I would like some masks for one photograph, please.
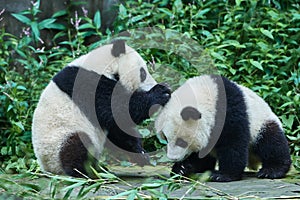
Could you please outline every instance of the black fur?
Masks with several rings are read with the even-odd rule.
[[[87,169],[85,168],[88,161],[89,156],[92,160],[94,156],[90,156],[86,147],[91,147],[91,141],[89,137],[84,133],[80,132],[81,133],[75,133],[71,134],[68,138],[66,138],[59,153],[60,159],[62,164],[62,168],[63,168],[66,174],[76,177],[83,177],[80,173],[86,174]],[[91,160],[94,165],[95,163],[96,162]],[[84,143],[81,141],[84,140]]]
[[[260,131],[260,135],[257,140],[253,145],[254,153],[258,155],[262,161],[262,169],[260,169],[257,175],[260,178],[283,178],[290,168],[291,162],[288,145],[287,141],[283,132],[276,122],[272,121],[268,121]]]
[[[146,80],[147,76],[147,74],[144,68],[142,68],[144,67],[140,68],[140,78],[141,82],[144,82]]]
[[[148,164],[148,157],[142,146],[139,132],[135,130],[135,126],[149,117],[149,111],[152,106],[156,104],[165,105],[169,99],[171,91],[168,87],[159,84],[155,86],[149,91],[136,91],[132,93],[127,90],[120,82],[110,79],[103,75],[99,75],[94,72],[72,66],[74,67],[67,67],[57,74],[53,79],[53,80],[62,91],[68,94],[90,121],[97,127],[108,131],[108,136],[109,142],[124,150],[136,153],[141,153],[134,155],[134,160],[141,165]]]
[[[213,171],[215,167],[216,163],[216,158],[213,157],[209,155],[203,158],[199,158],[199,157],[198,153],[195,153],[195,152],[190,155],[184,160],[180,162],[177,162],[173,165],[172,170],[172,174],[178,174],[184,176],[196,173],[200,173],[204,172],[208,170]]]
[[[192,107],[188,106],[188,107],[183,108],[180,114],[181,114],[182,119],[185,121],[189,120],[190,119],[197,120],[201,118],[201,113],[196,109]]]
[[[119,57],[121,54],[125,54],[126,49],[125,46],[125,41],[123,40],[116,40],[112,42],[113,44],[112,51],[111,49],[111,54],[115,57]]]
[[[222,78],[226,94],[226,116],[224,125],[220,136],[214,148],[216,152],[216,157],[219,164],[219,171],[212,171],[211,180],[221,182],[240,180],[248,161],[248,151],[250,143],[250,136],[249,123],[245,101],[243,94],[236,84],[223,77]],[[276,122],[268,122],[262,130],[261,135],[253,147],[254,151],[262,160],[263,167],[258,173],[258,177],[265,178],[280,178],[284,176],[289,169],[291,163],[287,141],[282,131]],[[188,176],[193,173],[202,172],[205,170],[213,170],[215,164],[214,163],[209,156],[201,159],[201,157],[195,153],[183,161],[175,163],[172,170],[173,173],[178,173],[185,176]],[[217,104],[217,115],[224,113],[224,108],[219,101]],[[220,126],[220,120],[216,115],[216,123],[219,128]],[[222,85],[217,80],[219,92]],[[219,97],[224,98],[225,94],[219,95]],[[215,127],[212,132],[217,131]],[[209,158],[209,162],[205,161]]]
[[[72,97],[74,83],[79,69],[78,67],[66,67],[63,69],[53,77],[53,80],[59,88],[61,90],[66,93],[69,97]]]

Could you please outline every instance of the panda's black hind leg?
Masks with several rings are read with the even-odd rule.
[[[198,155],[198,153],[192,153],[191,155],[184,160],[179,162],[177,162],[173,165],[171,175],[177,174],[188,177],[189,176],[192,174],[197,173],[201,173],[210,170],[214,170],[216,163],[216,159],[213,157],[209,155],[203,158],[199,158]]]
[[[288,143],[282,130],[276,122],[272,121],[269,121],[265,123],[265,126],[261,130],[260,135],[254,145],[254,153],[258,155],[262,162],[262,167],[259,171],[257,175],[260,178],[268,178],[272,179],[284,177],[290,168],[291,162],[289,151]]]
[[[78,132],[78,133],[71,134],[64,142],[59,153],[60,159],[62,166],[63,169],[66,174],[75,177],[83,177],[84,175],[88,175],[87,171],[88,167],[95,164],[96,163],[96,159],[91,155],[89,153],[87,149],[92,144],[90,139],[86,134],[82,132]]]

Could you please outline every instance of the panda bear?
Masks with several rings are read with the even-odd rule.
[[[242,174],[246,166],[256,170],[260,162],[262,166],[256,176],[260,178],[269,178],[271,179],[284,177],[290,168],[291,162],[288,143],[285,137],[281,123],[265,101],[249,89],[218,75],[202,75],[188,80],[180,87],[172,93],[172,97],[159,114],[155,122],[156,131],[167,140],[167,157],[175,162],[172,168],[172,174],[179,174],[184,176],[188,176],[194,173],[201,172],[208,170],[212,171],[210,181],[225,182],[239,180],[242,178]],[[214,171],[216,163],[218,160],[218,171]]]
[[[150,113],[156,111],[159,106],[163,106],[169,100],[171,91],[165,84],[157,84],[148,71],[146,64],[139,54],[122,40],[117,40],[112,43],[98,48],[76,59],[55,75],[41,95],[33,116],[32,133],[32,139],[34,151],[42,171],[58,174],[65,174],[73,176],[87,175],[86,163],[95,164],[104,147],[107,144],[125,152],[131,152],[131,160],[142,166],[149,163],[149,158],[142,147],[140,134],[134,127],[149,117]]]

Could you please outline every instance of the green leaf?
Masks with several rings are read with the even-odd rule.
[[[66,30],[66,28],[63,24],[55,23],[51,23],[53,24],[48,24],[46,28],[50,29],[65,30]]]
[[[126,200],[134,200],[136,196],[137,192],[137,190],[133,190],[131,194],[127,196]]]
[[[94,16],[94,19],[93,19],[96,29],[99,29],[101,26],[101,19],[100,12],[101,11],[97,10]]]
[[[78,30],[88,29],[93,28],[95,27],[91,24],[87,23],[83,24],[78,27]]]
[[[53,19],[49,18],[51,19],[46,19],[40,22],[39,21],[38,27],[39,25],[39,29],[43,29],[48,28],[48,26],[56,21],[56,19]]]
[[[17,14],[13,13],[12,16],[15,17],[15,18],[23,23],[26,23],[24,24],[30,25],[31,21],[32,20],[27,17],[23,15],[19,14]]]
[[[286,115],[282,115],[284,116],[281,116],[282,121],[284,125],[290,129],[292,128],[294,122],[295,116],[294,115],[290,115],[287,117]]]
[[[131,23],[135,23],[143,19],[148,15],[146,14],[142,14],[144,15],[138,15],[131,18],[130,21]]]
[[[55,18],[66,15],[67,13],[67,11],[65,10],[61,10],[57,12],[55,12],[52,16],[52,18]]]
[[[267,12],[274,20],[279,20],[280,18],[278,14],[272,10],[271,10]]]
[[[174,5],[177,10],[182,10],[183,6],[182,1],[180,0],[175,0]]]
[[[293,105],[295,103],[290,101],[288,102],[287,102],[281,105],[280,108],[282,108],[286,107],[290,105]]]
[[[144,189],[152,188],[156,188],[162,186],[162,184],[161,183],[157,183],[153,182],[155,183],[145,183],[140,186]]]
[[[257,68],[263,71],[263,67],[262,66],[258,61],[254,61],[253,59],[250,59],[250,63]]]
[[[18,90],[22,90],[26,91],[27,90],[25,86],[20,85],[18,86],[17,87]]]
[[[269,38],[273,40],[274,38],[271,32],[265,29],[261,28],[260,29],[261,33],[262,33]]]
[[[294,12],[292,21],[295,21],[300,20],[300,14],[299,13],[295,13]]]
[[[139,129],[139,131],[143,138],[144,138],[150,135],[151,133],[148,129],[144,128],[145,129]]]
[[[62,190],[67,191],[72,189],[77,188],[84,185],[85,183],[86,185],[86,181],[81,181],[77,182],[69,186],[63,188]]]
[[[215,52],[211,52],[211,56],[222,61],[225,61],[225,57],[220,54]]]
[[[19,184],[28,190],[32,190],[37,192],[40,191],[41,191],[42,188],[38,185],[33,184],[29,183],[21,183]]]
[[[173,15],[171,11],[169,9],[165,8],[158,8],[158,10],[166,14],[170,17],[174,16]]]
[[[37,41],[40,37],[40,34],[38,26],[38,23],[37,22],[33,22],[29,25],[31,25],[31,27],[33,35]]]
[[[195,16],[192,18],[204,18],[202,17],[212,9],[210,8],[206,8],[202,10],[199,10]]]
[[[120,197],[124,197],[128,196],[133,193],[136,194],[137,190],[136,192],[136,189],[132,189],[132,190],[125,191],[118,194],[109,198],[110,199],[124,199],[122,198]]]
[[[10,104],[7,109],[7,112],[9,112],[13,107],[14,106]]]
[[[20,128],[23,132],[25,129],[22,123],[20,122],[13,122],[13,124]]]
[[[127,15],[127,10],[122,3],[121,5],[120,3],[119,8],[119,15],[122,19],[126,17]]]
[[[222,43],[224,44],[217,47],[218,48],[222,48],[228,46],[233,46],[237,48],[246,48],[246,46],[245,45],[241,45],[237,40],[227,40]]]
[[[103,173],[102,172],[98,173],[99,176],[103,178],[110,179],[116,179],[117,178],[114,174],[108,173]]]
[[[243,0],[235,0],[236,6],[238,6],[239,7],[242,1]]]

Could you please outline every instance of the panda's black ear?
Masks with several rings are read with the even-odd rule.
[[[197,120],[201,118],[201,113],[195,108],[190,106],[186,106],[188,107],[183,108],[180,114],[181,114],[182,119],[185,121],[190,120],[188,119]]]
[[[126,51],[125,50],[125,41],[123,40],[116,40],[112,42],[113,46],[111,52],[111,53],[114,57],[118,57],[123,53],[124,55]]]
[[[118,57],[121,55],[119,54],[124,54],[126,53],[125,44],[126,38],[127,40],[129,36],[130,38],[130,33],[126,31],[122,32],[118,35],[118,38],[113,41],[112,42],[113,46],[112,48],[111,53],[114,57]]]

